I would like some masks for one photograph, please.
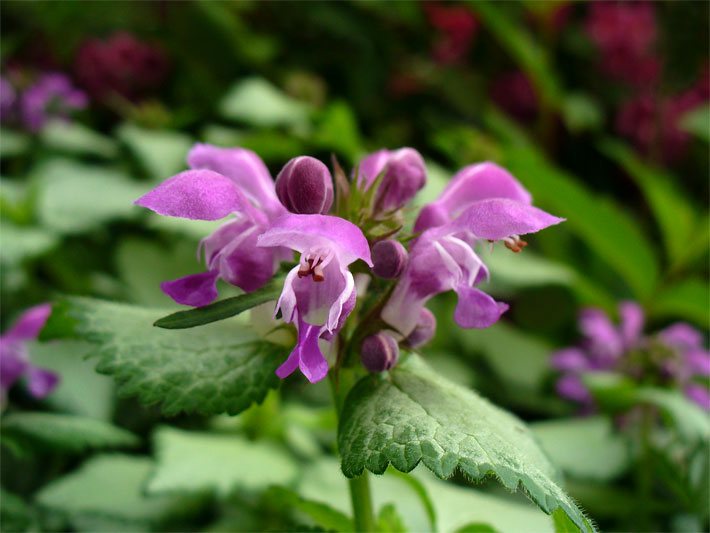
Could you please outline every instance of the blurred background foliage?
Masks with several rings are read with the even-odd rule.
[[[652,330],[679,319],[708,330],[708,139],[710,135],[707,2],[604,3],[566,2],[394,2],[373,0],[362,2],[84,2],[4,1],[2,8],[2,75],[20,90],[43,72],[64,72],[89,95],[89,104],[68,122],[52,120],[32,133],[17,119],[4,120],[0,141],[0,253],[3,327],[25,308],[63,294],[85,295],[166,308],[172,304],[159,290],[159,282],[196,271],[194,248],[211,226],[153,217],[131,204],[154,184],[183,169],[186,152],[194,141],[251,148],[263,158],[274,175],[289,158],[304,153],[351,166],[366,152],[382,147],[412,146],[426,156],[431,174],[417,204],[431,202],[457,168],[483,160],[499,161],[531,191],[537,205],[569,221],[534,238],[524,254],[483,253],[493,275],[489,292],[512,304],[504,321],[485,331],[462,331],[451,322],[453,300],[444,296],[433,303],[440,326],[427,355],[440,370],[528,420],[567,476],[569,490],[603,529],[695,530],[707,523],[705,447],[684,453],[680,469],[671,450],[653,463],[653,508],[639,525],[631,443],[621,438],[608,417],[574,418],[576,407],[555,396],[549,352],[575,342],[578,309],[593,305],[615,314],[617,301],[630,298],[643,304]],[[327,391],[292,379],[262,405],[237,418],[165,417],[128,399],[116,399],[112,380],[94,373],[89,344],[63,341],[32,345],[32,361],[61,373],[63,385],[41,404],[20,390],[11,391],[2,430],[16,445],[3,446],[2,519],[12,529],[80,530],[201,529],[219,531],[293,528],[302,525],[342,530],[348,507],[347,495],[333,456],[335,420],[327,408]],[[382,528],[429,528],[418,497],[420,485],[429,488],[441,530],[451,531],[472,523],[486,523],[501,531],[552,530],[552,522],[525,502],[486,485],[470,491],[464,478],[445,484],[419,471],[412,482],[392,473],[374,483]],[[62,446],[16,418],[34,410],[104,421],[120,432]],[[168,462],[205,456],[197,489],[188,470],[174,469]],[[128,448],[128,454],[92,455],[103,448]],[[681,407],[671,417],[691,417]]]

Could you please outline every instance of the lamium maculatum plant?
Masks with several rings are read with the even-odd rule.
[[[258,155],[249,150],[198,144],[186,156],[189,169],[167,179],[134,203],[162,216],[202,221],[225,221],[197,247],[205,270],[162,283],[162,291],[176,302],[193,308],[169,313],[75,297],[58,302],[44,336],[67,332],[99,344],[100,370],[114,376],[124,391],[150,404],[159,404],[167,415],[186,412],[239,414],[300,371],[311,384],[328,378],[338,421],[338,442],[342,471],[349,480],[355,531],[377,531],[367,471],[381,475],[389,466],[408,473],[421,463],[444,479],[459,471],[474,481],[493,476],[510,490],[522,489],[545,512],[581,531],[593,531],[593,525],[560,486],[558,473],[521,420],[487,402],[473,391],[448,381],[427,364],[422,349],[434,335],[437,321],[426,305],[433,296],[453,290],[458,298],[453,320],[462,328],[488,328],[509,309],[480,288],[491,274],[476,249],[500,244],[515,253],[527,246],[523,237],[564,221],[532,205],[531,195],[508,171],[493,163],[476,164],[460,169],[436,201],[423,207],[411,224],[414,199],[425,184],[427,171],[423,158],[415,149],[381,150],[366,156],[347,174],[334,159],[332,173],[324,163],[306,155],[287,161],[275,181]],[[268,304],[272,319],[259,318],[260,328],[234,317],[247,310],[263,309]],[[244,293],[217,301],[219,279]]]

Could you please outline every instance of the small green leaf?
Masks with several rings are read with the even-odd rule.
[[[345,514],[327,504],[301,497],[298,493],[283,487],[274,487],[269,490],[269,494],[281,505],[285,505],[292,508],[297,511],[306,515],[317,525],[328,531],[345,532],[350,532],[355,530],[351,519]]]
[[[126,175],[119,171],[110,168],[82,164],[74,161],[62,159],[52,159],[40,165],[34,172],[34,176],[37,180],[37,209],[41,223],[53,231],[69,234],[83,232],[115,219],[133,216],[139,212],[132,202],[146,192],[145,185],[133,181]]]
[[[186,134],[170,130],[152,130],[141,128],[133,124],[125,123],[118,128],[117,133],[118,138],[123,142],[134,155],[150,178],[162,181],[181,171],[186,169],[186,158],[193,140]]]
[[[155,442],[157,465],[147,485],[148,494],[210,491],[224,498],[238,489],[252,491],[265,490],[269,485],[290,484],[297,474],[296,464],[284,449],[268,442],[250,441],[238,435],[215,434],[184,431],[164,426],[155,433]]]
[[[68,122],[60,120],[50,122],[43,127],[39,138],[47,147],[70,154],[83,154],[94,155],[106,158],[114,158],[117,154],[117,147],[114,140],[87,127],[77,122]]]
[[[600,143],[600,150],[619,164],[635,182],[640,189],[653,212],[663,237],[667,255],[672,260],[677,257],[686,255],[686,250],[696,223],[693,206],[679,192],[676,185],[677,181],[675,177],[660,169],[652,167],[645,163],[629,148],[622,143],[611,139],[606,139]]]
[[[532,424],[531,429],[548,455],[564,472],[576,478],[603,481],[609,481],[618,477],[626,471],[630,463],[629,451],[623,438],[616,434],[609,418],[601,416],[583,418],[551,420]]]
[[[97,344],[95,356],[99,358],[98,371],[113,376],[119,386],[119,392],[126,396],[136,396],[146,404],[160,404],[164,413],[170,415],[186,412],[238,414],[255,402],[261,402],[270,388],[277,388],[280,383],[274,372],[285,357],[284,348],[262,340],[251,330],[230,320],[205,326],[193,331],[168,331],[151,326],[165,311],[84,298],[69,298],[55,304],[53,312],[42,334],[42,338],[75,337]]]
[[[503,485],[512,490],[521,487],[539,507],[549,514],[557,508],[562,508],[582,531],[593,531],[593,527],[582,512],[555,482],[556,472],[535,441],[529,429],[519,420],[473,393],[440,377],[417,356],[412,354],[385,377],[369,375],[358,382],[346,399],[338,434],[339,447],[342,457],[342,472],[349,477],[360,475],[365,468],[377,474],[383,473],[389,464],[401,471],[409,472],[421,461],[440,478],[448,478],[458,469],[473,480],[479,480],[491,475],[497,477]]]
[[[681,118],[680,125],[682,129],[694,135],[705,142],[710,142],[710,104],[707,104],[689,111]]]
[[[103,421],[86,417],[54,413],[30,412],[17,412],[3,417],[1,427],[3,436],[41,450],[53,450],[69,452],[80,452],[90,449],[129,447],[136,446],[139,442],[138,438],[130,432]]]
[[[680,318],[692,321],[705,328],[710,321],[710,308],[708,304],[710,297],[710,286],[705,279],[689,278],[664,288],[657,295],[650,303],[650,312],[654,317],[663,318]]]
[[[377,518],[377,531],[385,533],[404,533],[407,531],[405,526],[394,505],[390,503],[388,503],[381,508]]]
[[[198,308],[176,312],[161,318],[154,323],[156,327],[167,329],[183,329],[195,327],[230,318],[261,304],[278,299],[282,289],[281,283],[274,282],[256,291],[229,298]]]
[[[176,497],[167,495],[150,497],[143,496],[143,486],[154,465],[149,458],[120,455],[102,455],[91,458],[76,471],[54,481],[42,489],[37,496],[38,503],[45,508],[58,512],[65,516],[75,525],[101,519],[109,521],[115,520],[124,525],[125,530],[134,531],[157,527],[168,519],[191,514],[195,507],[193,498]]]
[[[287,95],[268,81],[262,78],[249,78],[239,82],[229,91],[220,104],[219,108],[223,116],[259,127],[273,127],[277,126],[306,127],[309,122],[309,110],[307,105]]]

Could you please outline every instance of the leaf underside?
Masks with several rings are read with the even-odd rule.
[[[346,400],[339,429],[339,446],[342,457],[342,471],[348,477],[358,476],[366,469],[376,474],[382,474],[390,464],[399,471],[409,472],[421,462],[440,478],[448,478],[458,469],[474,481],[493,475],[509,490],[521,488],[548,515],[560,507],[582,531],[594,531],[592,524],[556,482],[556,471],[538,446],[529,429],[518,419],[470,391],[441,378],[416,355],[411,355],[384,379],[376,376],[364,377],[353,389]]]
[[[113,376],[118,384],[120,395],[137,396],[145,405],[159,404],[165,415],[173,415],[183,412],[238,414],[255,402],[262,402],[269,389],[278,387],[280,380],[273,374],[286,355],[283,347],[267,342],[257,336],[251,329],[228,320],[189,331],[157,329],[152,326],[157,318],[164,315],[165,311],[84,298],[70,298],[55,304],[52,315],[42,334],[43,338],[71,337],[84,339],[97,345],[94,356],[99,359],[96,371]]]

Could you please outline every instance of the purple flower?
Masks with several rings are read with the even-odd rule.
[[[652,336],[643,336],[644,314],[640,306],[634,302],[625,301],[619,304],[620,323],[616,326],[604,312],[598,309],[585,309],[580,313],[579,326],[584,338],[578,347],[568,347],[553,353],[551,357],[551,366],[562,373],[556,388],[560,396],[583,404],[586,409],[592,406],[591,394],[586,389],[581,378],[586,372],[614,372],[623,374],[639,382],[674,385],[684,390],[688,398],[707,409],[709,393],[706,386],[694,382],[695,377],[707,377],[710,373],[710,354],[703,346],[704,339],[701,333],[687,323],[676,323]]]
[[[532,200],[530,193],[506,170],[492,162],[484,162],[465,167],[455,174],[437,200],[425,206],[420,212],[415,224],[415,231],[420,232],[430,228],[444,225],[457,217],[468,207],[475,202],[491,198],[508,198],[524,204],[531,204]]]
[[[40,131],[47,121],[54,118],[68,119],[72,111],[83,109],[87,106],[87,99],[85,94],[74,86],[71,81],[66,75],[59,73],[48,73],[43,75],[32,85],[22,93],[20,101],[20,112],[22,121],[26,129],[33,132]]]
[[[368,243],[361,230],[349,221],[333,216],[312,214],[308,215],[286,214],[271,223],[269,228],[258,237],[258,247],[288,247],[302,254],[299,263],[287,275],[282,292],[275,310],[280,311],[285,322],[296,324],[298,331],[297,345],[288,358],[277,370],[277,374],[281,379],[287,377],[298,367],[311,383],[324,379],[328,371],[328,364],[318,345],[318,338],[330,339],[342,326],[355,304],[356,294],[354,279],[347,266],[359,259],[372,266]]]
[[[422,308],[428,299],[437,294],[451,290],[458,294],[458,302],[454,317],[458,325],[465,328],[485,328],[496,322],[508,307],[473,286],[488,277],[488,271],[473,249],[474,245],[482,240],[491,241],[503,240],[508,247],[519,251],[522,241],[520,235],[539,231],[562,220],[528,204],[506,198],[489,198],[471,203],[465,210],[452,221],[441,226],[426,230],[415,242],[410,252],[409,264],[382,313],[382,318],[406,337],[410,335],[417,325]]]
[[[291,259],[291,253],[286,248],[262,248],[257,246],[258,236],[266,230],[270,223],[286,211],[276,196],[273,182],[265,165],[254,152],[240,148],[221,148],[205,144],[196,144],[187,156],[188,163],[192,170],[185,171],[167,180],[135,202],[159,214],[197,220],[218,220],[234,214],[236,218],[227,222],[200,243],[198,251],[205,259],[208,271],[161,283],[162,290],[179,304],[203,307],[217,298],[216,280],[220,278],[248,292],[254,291],[266,284],[273,275],[279,261]]]
[[[53,372],[34,366],[30,363],[26,343],[37,338],[51,313],[51,304],[42,304],[31,308],[24,312],[7,332],[0,336],[0,401],[4,402],[8,391],[17,380],[24,376],[26,377],[30,394],[36,398],[44,398],[55,388],[59,381],[59,376]]]
[[[426,183],[426,168],[422,156],[415,150],[411,148],[403,148],[393,151],[383,149],[368,155],[360,163],[358,173],[358,186],[364,190],[369,189],[380,174],[384,173],[375,196],[374,209],[376,215],[395,211],[407,204]]]

